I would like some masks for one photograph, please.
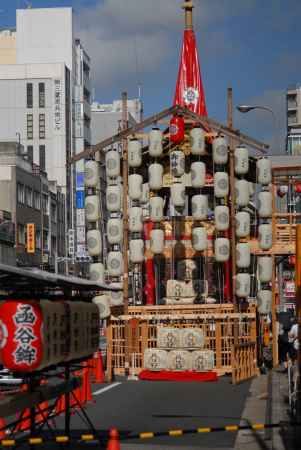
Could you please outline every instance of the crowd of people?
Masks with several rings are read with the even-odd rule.
[[[288,370],[287,369],[289,361],[293,364],[296,362],[299,348],[298,329],[299,325],[295,316],[291,316],[288,320],[279,321],[278,342],[279,358],[279,362],[284,371]]]

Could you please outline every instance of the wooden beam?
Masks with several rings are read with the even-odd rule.
[[[168,116],[177,112],[181,108],[177,105],[170,108],[164,110],[160,113],[154,115],[148,118],[136,125],[132,127],[126,129],[110,137],[91,147],[86,149],[78,154],[73,156],[67,164],[71,164],[75,162],[84,158],[88,159],[94,156],[96,152],[100,151],[109,146],[126,138],[131,135],[133,135],[137,132],[151,125]]]
[[[255,149],[262,153],[266,153],[270,146],[244,134],[237,130],[234,130],[208,117],[200,116],[185,108],[179,107],[178,113],[181,113],[186,116],[190,116],[198,122],[205,128],[214,130],[214,131],[222,133],[230,138],[232,138],[238,143],[242,143]]]

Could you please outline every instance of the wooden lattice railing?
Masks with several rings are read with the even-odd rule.
[[[241,382],[252,378],[258,375],[257,360],[256,342],[245,342],[232,346],[232,383],[236,384]]]

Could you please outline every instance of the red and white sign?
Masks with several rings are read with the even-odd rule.
[[[285,284],[285,290],[284,288],[285,296],[288,297],[295,297],[295,285],[294,281],[287,281]]]
[[[43,356],[42,327],[42,313],[40,307],[37,303],[32,303],[28,301],[6,301],[1,305],[0,312],[0,344],[2,360],[5,367],[12,371],[23,372],[29,372],[35,370],[41,363]]]

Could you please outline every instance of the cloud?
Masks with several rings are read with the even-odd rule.
[[[93,81],[97,91],[100,92],[115,85],[121,90],[126,86],[133,85],[133,77],[137,83],[137,69],[142,75],[163,71],[162,66],[168,67],[169,61],[177,59],[181,33],[183,26],[183,16],[180,12],[180,7],[184,0],[98,0],[94,6],[81,6],[78,10],[76,16],[76,25],[77,35],[82,41],[92,60],[92,71]],[[248,14],[255,5],[257,0],[231,0],[230,5],[228,0],[195,0],[194,18],[196,29],[209,34],[203,37],[205,54],[211,54],[214,50],[216,57],[233,51],[233,46],[222,31],[213,29],[211,25],[216,25],[228,18]]]
[[[270,152],[274,154],[280,154],[285,153],[286,120],[286,91],[282,90],[265,90],[262,94],[248,99],[245,99],[244,104],[269,107],[274,113],[274,117],[267,111],[259,110],[255,110],[245,114],[235,111],[235,126],[251,135],[256,136],[260,139],[262,139],[271,146]]]

